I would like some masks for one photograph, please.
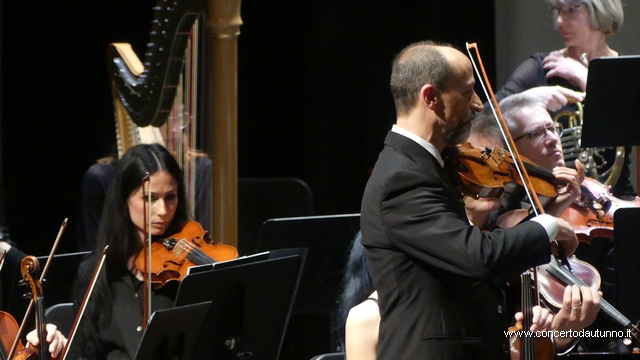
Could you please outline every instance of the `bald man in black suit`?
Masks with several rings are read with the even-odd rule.
[[[466,56],[452,47],[423,42],[408,46],[394,60],[391,78],[391,88],[396,105],[397,121],[387,136],[385,144],[366,187],[362,203],[361,216],[362,242],[366,249],[367,262],[379,296],[381,320],[378,348],[378,359],[508,359],[508,338],[504,335],[511,318],[506,314],[503,294],[495,281],[500,274],[518,272],[549,262],[552,252],[572,255],[578,243],[571,225],[560,219],[545,214],[509,229],[485,233],[470,224],[459,197],[443,167],[442,153],[449,135],[483,109],[482,104],[474,90],[475,82],[470,62]]]

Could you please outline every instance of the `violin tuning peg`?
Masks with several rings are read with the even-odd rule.
[[[20,279],[18,285],[21,286],[25,286],[27,283],[28,282],[24,279]]]
[[[611,199],[610,199],[607,197],[601,196],[597,201],[601,204],[603,212],[608,212],[611,207],[612,203]]]
[[[26,293],[22,295],[22,298],[25,299],[31,299],[32,297],[32,293],[28,292],[30,293]]]

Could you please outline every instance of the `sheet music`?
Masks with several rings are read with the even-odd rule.
[[[210,264],[201,265],[193,266],[188,269],[187,276],[193,274],[199,273],[212,270],[223,267],[230,266],[238,265],[255,261],[265,260],[269,258],[269,250],[264,252],[257,253],[255,254],[242,256],[237,258]]]

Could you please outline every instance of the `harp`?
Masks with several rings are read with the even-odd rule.
[[[161,143],[174,155],[183,169],[192,217],[195,211],[194,201],[196,192],[203,190],[196,188],[196,161],[208,156],[212,161],[211,180],[208,184],[211,196],[209,221],[202,224],[208,227],[213,241],[237,246],[237,40],[242,22],[240,15],[241,0],[158,0],[155,7],[149,39],[143,63],[128,43],[112,43],[107,50],[108,69],[111,79],[119,157],[129,148],[139,143]]]

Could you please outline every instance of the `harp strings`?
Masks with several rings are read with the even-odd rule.
[[[188,210],[191,218],[195,217],[196,189],[196,159],[204,154],[198,151],[197,141],[199,132],[198,111],[198,78],[199,40],[200,29],[199,20],[195,19],[185,50],[183,68],[181,72],[172,109],[166,123],[160,127],[167,148],[175,157],[182,170],[185,181],[186,193],[189,204]]]

